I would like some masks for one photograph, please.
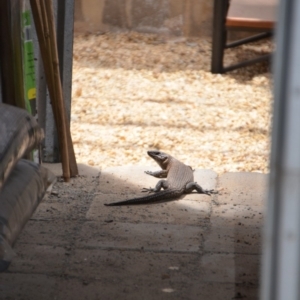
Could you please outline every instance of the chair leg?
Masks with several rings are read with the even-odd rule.
[[[257,58],[252,59],[244,61],[241,62],[236,64],[225,67],[223,67],[223,73],[234,70],[239,68],[248,66],[259,62],[266,61],[271,61],[272,55],[270,54],[265,54],[265,55],[257,57]]]
[[[272,31],[267,31],[262,33],[254,35],[253,35],[249,37],[238,40],[230,43],[225,46],[226,48],[226,49],[235,47],[249,43],[261,40],[267,38],[274,36]]]
[[[223,63],[224,51],[225,51],[227,34],[225,23],[226,23],[226,18],[229,5],[229,0],[214,0],[214,9],[213,32],[212,50],[211,73],[223,73],[224,71]]]

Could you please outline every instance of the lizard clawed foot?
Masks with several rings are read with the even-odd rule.
[[[140,191],[145,192],[151,193],[154,192],[154,189],[150,187],[151,188],[144,188]]]
[[[212,189],[213,190],[204,190],[204,193],[208,195],[214,194],[218,194],[218,191],[216,191]]]
[[[153,175],[153,172],[151,171],[145,171],[143,172],[149,175]]]

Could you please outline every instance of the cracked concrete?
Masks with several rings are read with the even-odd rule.
[[[7,272],[0,274],[0,299],[130,299],[192,299],[257,299],[259,291],[259,280],[264,201],[267,187],[267,175],[256,173],[226,173],[219,176],[211,170],[195,170],[195,180],[205,188],[216,188],[220,190],[219,195],[208,196],[196,194],[188,195],[181,199],[158,204],[120,207],[105,207],[104,203],[125,199],[139,194],[142,187],[154,186],[158,179],[145,175],[144,170],[157,169],[152,167],[117,167],[101,170],[81,165],[79,177],[66,184],[60,180],[53,186],[52,191],[43,201],[20,235],[14,247],[16,256]],[[59,165],[46,165],[59,176],[61,172]]]

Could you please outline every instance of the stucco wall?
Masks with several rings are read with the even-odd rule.
[[[207,36],[211,35],[212,12],[213,8],[213,0],[75,0],[75,32],[101,32],[124,29],[131,29],[143,32],[151,32],[174,35],[197,36]]]

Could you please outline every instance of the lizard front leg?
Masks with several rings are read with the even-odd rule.
[[[167,189],[169,185],[167,180],[159,180],[156,185],[155,188],[144,188],[143,187],[142,192],[147,192],[151,193],[152,192],[156,192],[154,193],[159,192],[163,187],[163,189]]]
[[[153,171],[155,172],[149,171],[145,171],[146,174],[159,178],[166,178],[168,173],[168,171],[166,170],[159,170],[157,171]]]

